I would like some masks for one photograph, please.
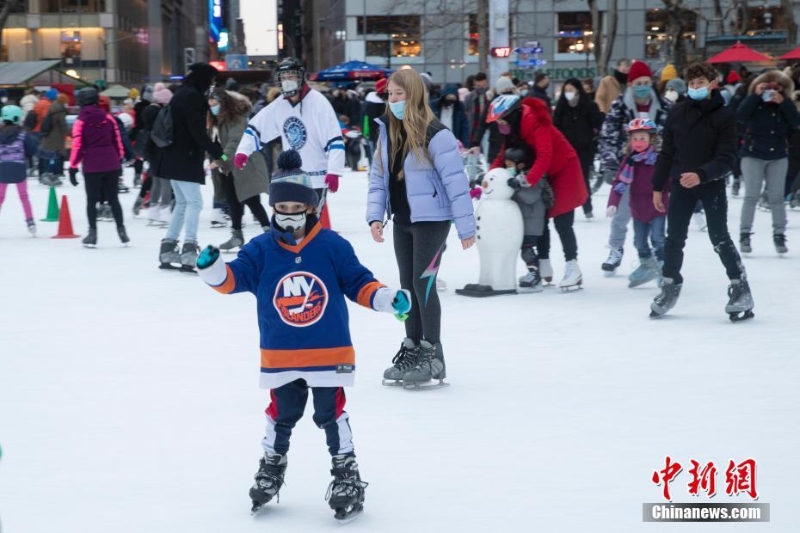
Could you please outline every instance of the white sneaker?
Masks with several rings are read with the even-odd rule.
[[[172,213],[171,206],[167,205],[160,208],[159,209],[158,217],[161,222],[169,224],[172,218]]]
[[[446,291],[447,290],[447,286],[446,281],[441,278],[437,276],[436,281],[436,287],[437,291],[442,292]]]
[[[582,283],[582,275],[576,259],[565,262],[565,272],[564,277],[559,284],[559,288],[563,290],[569,290],[575,288],[579,288]]]
[[[706,219],[703,212],[697,212],[699,213],[694,213],[692,218],[699,231],[705,231],[707,227]]]
[[[539,262],[540,271],[540,275],[543,281],[549,284],[552,282],[553,276],[553,271],[552,266],[549,259],[540,259]]]

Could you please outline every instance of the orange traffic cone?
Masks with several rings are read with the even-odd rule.
[[[78,238],[79,235],[74,234],[68,203],[67,196],[62,194],[61,210],[60,208],[58,232],[53,238],[57,239]]]
[[[327,202],[323,206],[320,216],[320,222],[322,227],[326,229],[332,229],[329,216]]]

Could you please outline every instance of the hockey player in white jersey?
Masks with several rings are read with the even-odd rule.
[[[330,102],[319,92],[311,88],[306,81],[304,68],[296,58],[287,58],[281,62],[275,72],[281,95],[252,118],[237,148],[234,163],[237,168],[243,168],[250,154],[280,136],[284,150],[294,149],[300,153],[304,166],[303,170],[311,177],[313,186],[319,197],[318,212],[322,212],[328,188],[333,194],[338,190],[339,178],[344,172],[345,162],[344,141],[337,117]],[[321,218],[322,227],[330,227],[326,222],[326,212]]]

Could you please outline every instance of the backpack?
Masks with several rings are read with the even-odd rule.
[[[162,148],[170,146],[173,142],[173,138],[174,126],[171,106],[165,106],[159,110],[158,114],[154,122],[150,133],[150,137],[157,147]]]
[[[0,165],[11,163],[10,166],[3,165],[2,179],[0,183],[19,183],[26,179],[26,173],[25,132],[20,130],[10,143],[6,144],[0,143]]]
[[[44,136],[49,135],[53,128],[53,121],[52,114],[48,113],[42,121],[40,129],[40,133]]]

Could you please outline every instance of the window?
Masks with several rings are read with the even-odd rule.
[[[666,60],[666,56],[670,38],[667,32],[668,12],[663,9],[652,9],[647,12],[645,21],[646,49],[646,58]],[[683,36],[689,46],[694,47],[696,42],[697,20],[697,13],[685,9],[682,14]]]
[[[421,16],[367,16],[358,18],[356,34],[366,36],[366,55],[380,57],[419,57],[422,52],[421,41]]]
[[[40,7],[42,13],[96,13],[105,11],[105,0],[42,0]]]
[[[567,12],[558,14],[557,53],[564,54],[588,54],[592,53],[594,48],[593,37],[593,30],[591,17],[591,13],[587,11],[585,12]]]
[[[475,56],[479,56],[479,35],[478,14],[468,14],[468,40],[467,51],[468,55]]]
[[[749,15],[746,26],[748,35],[754,36],[776,30],[784,30],[787,28],[786,19],[781,6],[768,6],[750,6],[747,11]],[[737,9],[737,27],[741,29],[745,27],[744,22],[744,14],[742,9]]]

